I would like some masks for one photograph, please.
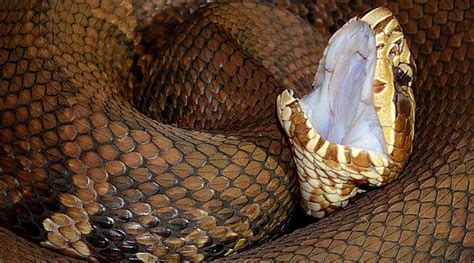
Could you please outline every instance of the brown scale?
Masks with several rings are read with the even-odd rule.
[[[263,209],[275,212],[275,217],[283,218],[292,212],[278,206],[266,189],[272,189],[284,199],[282,207],[291,207],[294,202],[284,183],[291,180],[275,177],[273,171],[283,174],[285,170],[281,163],[260,153],[262,146],[277,157],[287,146],[278,140],[260,138],[254,143],[238,143],[251,137],[250,130],[267,131],[266,127],[252,128],[240,138],[213,137],[216,142],[225,142],[226,147],[202,147],[209,138],[200,133],[184,134],[175,129],[150,122],[136,111],[125,110],[129,105],[115,95],[119,91],[129,95],[129,69],[133,62],[128,51],[136,30],[142,30],[164,7],[168,15],[155,21],[181,20],[191,7],[186,4],[175,4],[167,8],[154,1],[88,1],[79,4],[68,1],[16,1],[0,3],[0,168],[0,206],[15,206],[15,216],[10,208],[1,210],[2,222],[8,217],[6,226],[17,232],[44,239],[41,228],[46,217],[52,219],[56,242],[66,237],[70,254],[87,253],[92,249],[99,251],[100,257],[120,260],[124,254],[129,255],[142,248],[137,242],[149,242],[155,234],[168,240],[148,252],[135,254],[142,260],[157,259],[149,254],[171,259],[190,258],[203,253],[197,247],[204,247],[219,238],[234,239],[234,235],[221,225],[224,219],[229,228],[251,235],[254,227],[266,221],[242,222],[219,196],[227,189],[239,188],[236,165],[252,177],[259,165],[266,168],[244,192],[255,204],[239,210],[253,218]],[[420,261],[434,257],[463,262],[471,258],[474,239],[473,223],[471,120],[468,107],[472,102],[472,62],[473,58],[472,5],[467,1],[377,1],[392,10],[402,26],[419,69],[419,79],[414,91],[418,110],[413,154],[400,180],[382,189],[363,195],[342,211],[265,245],[235,257],[256,259],[337,261],[342,259],[364,261]],[[365,11],[371,5],[357,1],[323,1],[294,4],[278,1],[280,5],[310,21],[317,32],[333,32],[350,18]],[[57,260],[64,257],[27,242],[7,230],[0,229],[0,261]],[[205,186],[216,178],[217,166],[203,165],[212,154],[222,152],[235,156],[229,160],[211,159],[216,163],[230,162],[226,180],[215,182],[218,191]],[[99,199],[78,206],[76,198],[64,202],[73,208],[57,202],[59,192],[86,195],[94,191]],[[183,178],[191,170],[205,182],[203,188],[187,188]],[[185,187],[192,195],[173,200],[160,191],[177,187]],[[94,222],[101,230],[76,242],[71,222],[80,233],[91,231],[86,222]],[[177,147],[184,156],[178,164],[170,165],[178,160],[160,152]],[[129,152],[139,153],[145,164],[137,168],[129,167],[137,157],[119,158]],[[198,226],[192,230],[174,230],[185,224],[173,219],[185,219]],[[69,187],[77,174],[89,177],[93,184],[78,180],[80,186]],[[130,235],[125,232],[156,224],[153,231]],[[147,203],[161,215],[136,215],[148,210],[141,203]],[[182,212],[179,207],[194,201],[201,207]],[[211,252],[224,250],[230,246],[222,245],[209,246]],[[233,242],[238,246],[245,246],[245,238]],[[173,233],[183,233],[184,242],[181,238],[172,237]],[[101,125],[99,119],[105,114],[106,125]],[[100,151],[95,137],[104,142]],[[133,137],[132,130],[146,131]],[[66,137],[64,142],[59,133],[59,126]],[[65,221],[57,220],[65,215],[71,218]],[[77,144],[82,158],[77,159]],[[54,212],[59,213],[59,218],[51,217]],[[159,225],[165,217],[168,224]],[[314,72],[306,75],[311,81]]]

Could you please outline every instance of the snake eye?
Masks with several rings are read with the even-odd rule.
[[[395,68],[394,71],[395,81],[402,86],[406,86],[412,79],[411,70],[409,66],[403,67],[402,66],[404,65],[400,65],[400,66]]]

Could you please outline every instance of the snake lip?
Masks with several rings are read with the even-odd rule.
[[[316,74],[313,91],[300,99],[293,97],[293,91],[284,91],[277,99],[277,114],[291,144],[297,168],[303,207],[307,213],[319,218],[347,205],[348,199],[363,191],[365,186],[376,187],[392,181],[397,178],[407,159],[412,147],[415,105],[411,88],[413,73],[410,54],[399,25],[392,13],[387,8],[376,8],[359,17],[353,18],[334,34],[325,51]],[[400,121],[407,124],[401,132]]]

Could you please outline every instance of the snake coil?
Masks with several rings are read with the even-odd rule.
[[[287,229],[296,204],[296,177],[290,149],[278,127],[274,104],[278,93],[290,88],[299,96],[309,92],[316,67],[330,34],[352,17],[372,6],[362,1],[325,1],[265,4],[211,4],[203,8],[185,4],[161,4],[156,1],[72,0],[0,1],[0,224],[16,234],[71,256],[108,261],[198,260],[219,258],[246,249],[229,259],[343,261],[420,261],[439,258],[464,262],[472,259],[474,242],[474,203],[472,126],[473,8],[469,1],[378,1],[395,14],[404,33],[419,71],[413,90],[417,106],[413,153],[398,181],[358,197],[346,208],[307,226],[265,244],[260,244]],[[5,230],[0,230],[0,260],[56,260],[63,256],[40,248]],[[159,59],[149,64],[154,71],[132,74],[154,56]],[[182,22],[175,31],[166,26]],[[395,76],[403,81],[406,75],[395,72]],[[135,100],[145,93],[146,100]]]

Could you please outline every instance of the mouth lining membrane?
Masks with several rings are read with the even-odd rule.
[[[331,39],[319,66],[315,79],[314,91],[304,97],[300,101],[300,105],[319,135],[325,139],[335,144],[351,146],[380,153],[386,155],[385,141],[380,123],[377,117],[374,104],[372,90],[376,60],[376,45],[374,33],[367,23],[355,20],[348,23],[335,33]]]

